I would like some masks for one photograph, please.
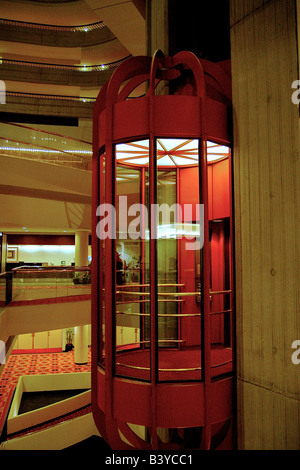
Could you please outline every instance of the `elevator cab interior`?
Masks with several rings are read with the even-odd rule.
[[[230,165],[231,151],[228,143],[208,141],[203,142],[199,139],[177,139],[160,137],[156,139],[156,168],[157,205],[156,234],[157,266],[156,276],[157,284],[157,306],[158,382],[203,380],[203,340],[204,336],[201,307],[203,262],[202,251],[203,242],[209,244],[210,279],[209,283],[210,317],[211,377],[219,377],[232,371],[233,367],[232,345],[233,337],[232,299],[231,188]],[[150,345],[151,328],[150,323],[150,251],[149,157],[149,141],[145,139],[115,144],[116,171],[115,180],[116,232],[115,243],[115,290],[116,308],[114,322],[114,359],[114,372],[116,376],[145,381],[150,381],[151,364]],[[200,149],[204,144],[207,163],[207,191],[208,195],[206,207],[201,200]],[[102,332],[99,344],[99,363],[105,368],[105,304],[103,308]],[[203,240],[203,217],[209,217],[209,240]],[[102,242],[102,261],[105,265],[105,238]],[[105,155],[102,156],[102,172],[105,179]],[[103,185],[102,202],[105,197],[105,185]],[[106,270],[102,270],[104,286]]]

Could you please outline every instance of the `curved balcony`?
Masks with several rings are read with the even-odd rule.
[[[22,305],[48,303],[61,303],[69,301],[90,299],[91,289],[91,284],[90,267],[71,267],[67,266],[62,267],[58,266],[52,267],[26,266],[15,268],[10,271],[0,274],[0,307],[10,304],[16,306]]]
[[[81,1],[79,0],[47,0],[47,3],[51,4],[52,3],[58,3],[56,4],[63,3],[75,3]],[[32,0],[33,2],[38,3],[45,3],[44,0]]]
[[[15,157],[28,159],[37,161],[87,170],[91,162],[92,152],[92,143],[81,139],[52,132],[48,132],[34,127],[15,123],[1,122],[3,132],[0,138],[0,156],[5,157]],[[17,131],[18,141],[15,137]]]
[[[78,66],[32,62],[4,59],[1,60],[0,71],[2,80],[13,80],[35,83],[40,83],[55,84],[88,87],[99,87],[105,84],[110,77],[112,73],[127,57],[111,63],[87,66],[83,65]]]
[[[49,46],[70,47],[85,47],[97,45],[112,41],[116,38],[103,22],[99,22],[91,24],[78,26],[61,26],[24,22],[4,19],[0,19],[0,40],[14,42],[20,42],[30,44]]]
[[[95,101],[95,98],[87,97],[43,94],[39,93],[11,92],[9,90],[6,94],[6,104],[2,106],[1,111],[1,118],[3,121],[6,113],[20,113],[48,116],[65,116],[67,108],[69,118],[91,118]],[[8,116],[8,120],[12,119]]]
[[[91,288],[89,267],[52,267],[27,266],[0,274],[0,338],[5,345],[5,351],[9,352],[11,338],[17,335],[59,329],[79,325],[89,324],[90,320]]]

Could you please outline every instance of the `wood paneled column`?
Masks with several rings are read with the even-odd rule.
[[[291,101],[293,81],[298,79],[296,15],[295,0],[260,0],[244,2],[237,0],[231,0],[231,41],[234,129],[235,248],[236,278],[236,324],[238,388],[237,395],[238,417],[238,444],[240,449],[270,449],[281,450],[300,449],[300,365],[296,365],[291,361],[293,341],[300,338],[299,287],[299,107]]]

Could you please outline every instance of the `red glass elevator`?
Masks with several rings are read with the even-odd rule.
[[[198,59],[194,54],[185,51],[167,58],[158,50],[153,57],[131,58],[122,63],[99,93],[94,110],[93,151],[92,314],[92,406],[94,419],[101,435],[114,450],[131,449],[233,449],[233,402],[235,369],[234,364],[234,300],[232,234],[231,133],[231,79],[225,66]],[[141,90],[141,96],[133,98],[133,91]]]

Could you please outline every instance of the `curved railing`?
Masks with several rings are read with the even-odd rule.
[[[91,161],[92,153],[92,146],[90,142],[70,136],[66,136],[62,134],[47,131],[30,126],[17,123],[6,122],[0,121],[3,136],[0,139],[0,156],[23,158],[33,160],[85,169]],[[17,129],[22,129],[22,139],[15,140],[16,132]]]
[[[167,282],[158,284],[157,300],[158,336],[158,379],[163,381],[176,380],[201,380],[203,372],[202,355],[202,340],[200,336],[202,316],[201,309],[201,291],[191,290],[184,284]],[[115,372],[117,376],[149,381],[151,369],[150,360],[150,300],[149,283],[129,283],[116,286],[116,312],[115,321],[116,329]],[[211,322],[217,319],[220,329],[224,328],[223,323],[233,314],[233,310],[228,300],[232,293],[230,289],[210,290],[210,299],[211,305],[210,314]],[[224,342],[217,343],[215,339],[211,341],[211,362],[212,376],[216,377],[230,372],[233,366],[232,349],[226,346]],[[105,368],[105,351],[104,351],[99,365]],[[213,300],[220,297],[220,301],[215,304]],[[173,354],[176,349],[176,355]]]
[[[85,47],[103,44],[116,39],[113,34],[102,21],[90,24],[71,26],[53,25],[19,21],[4,19],[0,19],[0,39],[12,42],[20,42],[30,44],[50,46],[71,47]]]
[[[38,23],[21,21],[8,19],[0,18],[0,25],[9,25],[17,27],[35,29],[43,30],[58,31],[76,31],[74,32],[82,31],[87,32],[104,28],[107,28],[103,21],[97,22],[90,24],[70,26],[60,25],[54,25]]]
[[[3,65],[7,64],[10,65],[16,65],[19,67],[37,67],[42,69],[47,68],[47,69],[66,70],[80,72],[93,72],[91,71],[101,72],[114,69],[118,67],[122,63],[130,57],[131,57],[129,54],[128,56],[113,62],[103,64],[89,65],[73,65],[59,64],[38,62],[30,61],[26,61],[10,59],[2,58],[0,62]]]
[[[96,100],[96,98],[92,97],[70,96],[66,95],[55,95],[36,93],[17,92],[15,91],[6,91],[6,97],[10,96],[20,98],[29,98],[31,99],[36,98],[40,100],[42,99],[49,100],[68,101],[72,101],[82,103],[90,103],[94,104]]]
[[[113,62],[93,65],[72,65],[26,61],[7,59],[0,59],[1,80],[11,80],[12,75],[16,81],[21,73],[23,82],[56,84],[72,86],[91,87],[98,87],[104,85],[110,77],[113,71],[122,63],[131,56],[128,56]]]
[[[51,266],[22,266],[0,275],[0,289],[2,306],[7,305],[15,306],[87,300],[91,299],[91,268],[85,266],[81,267]],[[150,371],[149,357],[149,337],[143,333],[150,320],[148,305],[150,301],[149,292],[145,291],[150,284],[129,283],[116,286],[116,374],[120,376],[148,380]],[[160,380],[199,380],[202,376],[202,369],[201,338],[192,345],[186,343],[186,335],[191,327],[190,321],[193,321],[193,328],[201,332],[201,310],[183,310],[176,308],[157,312],[161,328],[167,322],[171,330],[162,330],[158,342],[159,368]],[[200,291],[186,291],[184,284],[164,283],[158,285],[158,305],[168,304],[183,305],[190,297],[199,302]],[[224,344],[216,345],[212,344],[212,359],[211,368],[214,377],[228,373],[232,370],[232,349]],[[211,309],[210,314],[211,318],[218,316],[224,318],[233,314],[233,310],[224,299],[219,309]],[[211,302],[215,296],[231,296],[232,290],[210,291]],[[179,362],[170,361],[170,351],[175,348],[178,352]],[[178,321],[175,330],[169,320]],[[104,351],[103,362],[98,364],[105,368],[105,353]]]
[[[90,298],[91,276],[90,267],[61,267],[51,266],[47,267],[33,266],[22,266],[0,274],[0,306],[3,307],[9,305],[23,305],[29,303],[40,301],[51,301],[82,300]]]

